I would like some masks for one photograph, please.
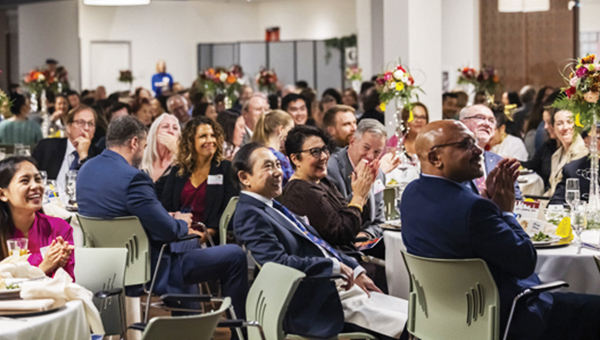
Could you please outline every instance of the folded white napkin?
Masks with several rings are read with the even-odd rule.
[[[34,300],[0,300],[0,315],[12,312],[25,312],[29,311],[33,312],[40,311],[44,311],[50,309],[56,302],[52,299],[38,299]]]
[[[44,214],[48,215],[49,216],[60,218],[65,220],[75,215],[73,213],[66,210],[60,201],[60,200],[57,199],[50,203],[48,203],[43,205]]]
[[[92,301],[93,296],[92,292],[73,282],[72,278],[63,268],[59,268],[55,273],[54,277],[42,280],[24,282],[21,286],[20,297],[27,300],[34,299],[44,299],[49,298],[54,300],[56,305],[64,305],[67,301],[76,300],[81,300],[83,303],[87,320],[94,334],[102,335],[105,333],[99,313]]]
[[[0,278],[35,278],[44,277],[45,275],[43,271],[37,267],[31,265],[27,262],[28,254],[23,256],[9,256],[0,262]]]

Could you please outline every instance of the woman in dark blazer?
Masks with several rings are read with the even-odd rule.
[[[177,160],[169,175],[157,182],[157,187],[161,188],[161,202],[167,211],[172,212],[179,211],[183,213],[191,213],[193,222],[201,222],[205,224],[214,240],[218,240],[218,231],[220,218],[231,197],[238,195],[239,191],[232,182],[229,174],[231,163],[222,159],[223,151],[223,131],[219,125],[209,118],[200,116],[194,118],[186,124],[179,141]],[[205,242],[207,238],[206,234],[201,241]]]

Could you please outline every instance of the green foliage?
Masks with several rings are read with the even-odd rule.
[[[338,49],[342,54],[345,52],[345,48],[357,46],[357,38],[355,34],[352,35],[340,37],[341,38],[334,38],[328,39],[324,41],[326,48],[326,54],[325,58],[327,63],[329,63],[331,56],[331,48]]]

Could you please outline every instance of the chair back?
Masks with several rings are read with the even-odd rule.
[[[94,293],[99,291],[115,289],[119,288],[124,289],[124,284],[125,270],[127,255],[127,249],[123,248],[77,248],[75,251],[75,266],[74,271],[77,283]],[[93,298],[93,301],[100,314],[105,331],[107,335],[119,335],[124,333],[125,329],[123,303],[123,293],[115,296],[111,296],[104,299]]]
[[[10,155],[14,155],[15,151],[15,145],[13,144],[0,144],[0,148],[6,149],[5,150],[6,156]]]
[[[600,272],[600,255],[595,255],[593,256],[597,267]]]
[[[499,315],[500,311],[498,290],[491,274],[485,262],[480,259],[470,259],[454,260],[423,258],[401,251],[408,270],[411,281],[407,330],[413,335],[422,340],[442,339],[449,340],[476,340],[499,340]]]
[[[304,273],[293,268],[271,262],[264,264],[249,291],[246,303],[246,319],[249,321],[257,321],[262,326],[266,340],[282,340],[286,338],[282,327],[284,317],[290,302],[301,280],[305,277]],[[248,340],[261,340],[260,333],[256,327],[248,327]]]
[[[156,317],[150,320],[143,333],[142,340],[162,340],[166,339],[189,340],[211,340],[218,323],[221,319],[223,313],[231,306],[231,301],[229,297],[225,297],[219,309],[215,311],[189,316],[167,317]]]
[[[84,234],[85,247],[102,248],[126,248],[128,251],[125,284],[127,286],[143,284],[151,280],[151,272],[150,247],[148,238],[137,216],[120,217],[108,220],[77,215],[78,220]]]
[[[231,219],[236,208],[237,203],[240,197],[237,196],[233,196],[228,203],[220,219],[219,228],[220,244],[222,245],[226,244],[227,236],[227,231],[229,223]]]

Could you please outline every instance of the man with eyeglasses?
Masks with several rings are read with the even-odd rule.
[[[530,287],[541,284],[535,272],[537,254],[529,237],[515,219],[513,212],[515,197],[513,186],[518,174],[519,163],[513,159],[502,159],[488,175],[492,184],[485,189],[489,198],[485,198],[464,187],[463,183],[482,176],[484,171],[479,160],[484,150],[475,142],[475,135],[461,122],[447,120],[433,122],[425,126],[416,139],[415,148],[421,163],[422,174],[419,179],[410,183],[405,190],[400,207],[402,227],[402,238],[408,253],[427,258],[448,259],[480,258],[486,262],[498,289],[500,304],[500,337],[504,333],[513,300],[518,293]],[[547,292],[531,297],[517,304],[507,339],[598,339],[600,335],[600,296],[569,293]]]
[[[495,134],[496,119],[491,109],[484,105],[479,104],[466,107],[460,111],[460,120],[474,135],[477,141],[478,146],[483,150],[485,150],[489,142]],[[485,189],[490,184],[488,180],[488,175],[503,158],[500,156],[490,151],[484,151],[480,160],[484,171],[483,175],[465,183],[465,185],[480,194],[484,194]],[[517,182],[514,186],[516,200],[522,200],[522,195]]]
[[[85,105],[81,105],[67,113],[66,138],[50,138],[41,140],[33,152],[32,156],[38,163],[38,169],[46,171],[48,175],[48,179],[56,180],[59,192],[64,192],[66,184],[66,176],[69,170],[78,170],[83,163],[101,153],[100,149],[91,143],[95,133],[97,118],[97,114],[94,109]]]

